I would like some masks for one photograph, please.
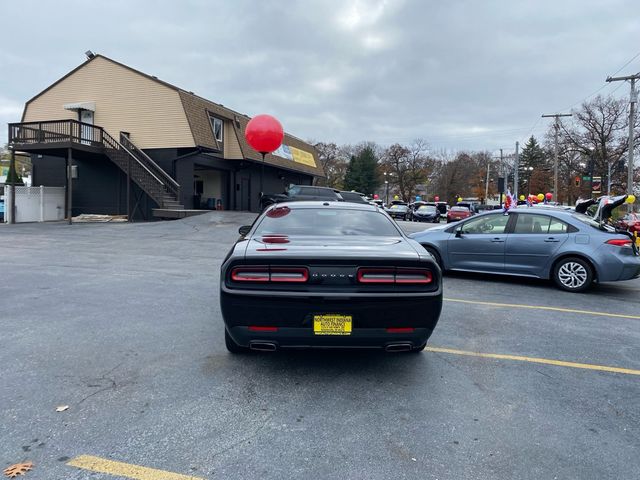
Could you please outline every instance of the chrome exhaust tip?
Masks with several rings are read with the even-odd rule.
[[[264,342],[252,341],[254,342],[250,342],[249,347],[251,350],[260,351],[275,351],[278,349],[277,348],[276,344],[269,342]]]
[[[386,346],[385,349],[386,352],[402,352],[411,351],[412,349],[412,344],[410,343],[394,343]]]

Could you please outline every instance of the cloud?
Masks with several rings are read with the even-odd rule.
[[[407,142],[420,136],[437,148],[486,149],[509,148],[532,133],[542,134],[548,126],[539,120],[541,114],[561,110],[580,101],[604,83],[604,79],[637,53],[634,41],[640,28],[640,17],[621,14],[636,7],[632,0],[501,1],[379,0],[233,1],[119,1],[90,3],[73,0],[55,3],[27,0],[3,5],[8,19],[36,9],[40,15],[30,17],[29,35],[25,35],[19,22],[5,22],[4,33],[7,38],[20,38],[19,56],[9,41],[0,45],[1,122],[18,120],[24,102],[82,62],[84,50],[91,49],[246,114],[271,113],[279,117],[287,130],[299,137],[343,143],[373,140],[383,143]],[[95,19],[78,42],[68,42],[68,30],[49,28],[53,24],[81,25],[88,18]],[[621,74],[640,70],[638,59]],[[616,86],[607,86],[601,93],[612,92]],[[4,126],[0,131],[0,140],[7,137]]]

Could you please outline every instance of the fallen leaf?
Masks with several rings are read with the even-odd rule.
[[[19,475],[23,475],[27,472],[32,469],[34,463],[28,462],[24,463],[20,463],[12,465],[3,471],[4,475],[10,478],[14,478]]]
[[[68,409],[70,407],[67,405],[62,405],[57,407],[56,408],[56,412],[62,412]]]

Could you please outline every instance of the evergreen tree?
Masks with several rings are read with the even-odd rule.
[[[519,191],[524,194],[533,193],[543,193],[550,190],[552,184],[553,175],[550,169],[549,158],[545,151],[540,145],[533,135],[532,135],[525,145],[521,153],[519,161]]]
[[[355,190],[367,195],[373,193],[380,184],[377,171],[378,162],[374,151],[372,147],[367,145],[356,155],[351,157],[346,173],[344,181],[344,186],[346,190]]]

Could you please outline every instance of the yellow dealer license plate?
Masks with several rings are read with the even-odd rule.
[[[326,314],[324,315],[314,315],[313,320],[314,335],[350,335],[352,330],[352,317],[349,315]]]

